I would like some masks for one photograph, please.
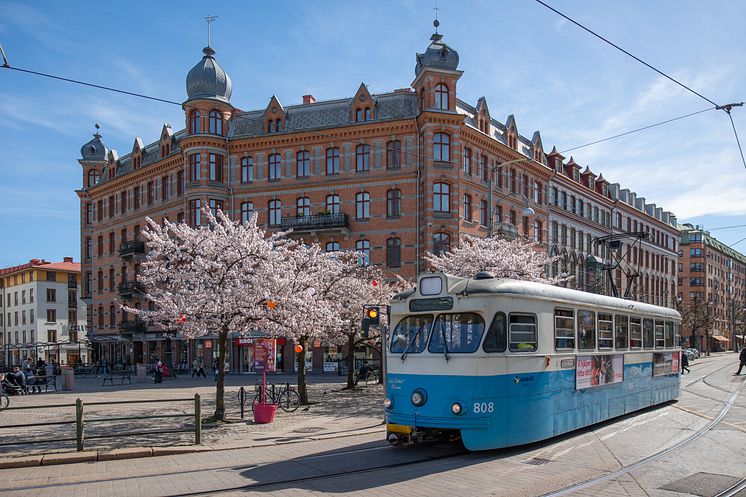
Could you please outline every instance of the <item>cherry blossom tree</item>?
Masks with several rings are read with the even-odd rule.
[[[288,286],[283,274],[273,268],[283,265],[288,243],[284,233],[269,235],[256,225],[256,216],[244,224],[234,223],[220,211],[214,217],[207,208],[202,213],[207,219],[207,225],[193,228],[183,223],[175,224],[167,221],[161,226],[149,219],[147,228],[143,232],[148,248],[148,254],[137,280],[145,285],[145,297],[155,304],[155,310],[143,310],[122,306],[125,310],[169,330],[179,329],[187,338],[202,337],[214,333],[218,334],[218,374],[215,411],[211,420],[225,420],[224,391],[224,369],[229,333],[246,331],[273,322],[267,304],[281,287]]]
[[[458,276],[471,278],[480,271],[488,271],[492,273],[498,278],[508,278],[552,284],[559,284],[569,278],[547,277],[547,268],[556,259],[549,257],[544,250],[537,250],[534,243],[518,238],[511,241],[496,237],[484,238],[464,234],[461,238],[460,246],[437,256],[431,253],[426,253],[425,258],[434,269]]]

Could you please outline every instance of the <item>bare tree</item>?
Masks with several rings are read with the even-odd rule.
[[[709,355],[712,348],[712,343],[713,327],[716,320],[716,316],[714,306],[711,302],[707,302],[698,297],[694,297],[691,301],[687,302],[676,300],[676,308],[682,316],[682,324],[684,328],[689,330],[691,336],[698,345],[704,342],[704,351],[705,355]]]

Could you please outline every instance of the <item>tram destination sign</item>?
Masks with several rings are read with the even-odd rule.
[[[449,310],[453,308],[453,297],[440,297],[438,298],[431,298],[410,300],[409,307],[410,312],[421,312],[430,311]]]

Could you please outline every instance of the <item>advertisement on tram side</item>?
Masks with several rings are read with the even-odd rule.
[[[678,374],[680,371],[680,351],[673,351],[671,352],[655,352],[653,355],[653,376],[660,376],[674,374]]]
[[[624,381],[624,357],[621,353],[614,355],[598,355],[578,356],[576,363],[576,390],[584,389],[614,383],[619,383]]]

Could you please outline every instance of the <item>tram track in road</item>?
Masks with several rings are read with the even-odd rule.
[[[744,478],[739,481],[730,487],[715,495],[714,497],[734,497],[746,489],[746,478]]]

